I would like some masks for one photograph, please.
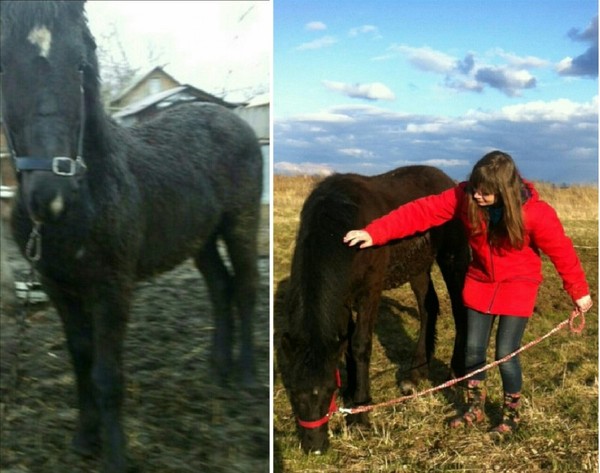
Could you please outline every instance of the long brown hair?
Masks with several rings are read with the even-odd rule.
[[[522,210],[523,199],[522,192],[524,185],[517,168],[511,156],[501,151],[492,151],[479,160],[475,165],[469,179],[468,190],[470,194],[468,201],[468,217],[474,234],[483,232],[482,222],[486,222],[489,243],[495,246],[500,246],[507,243],[514,248],[520,248],[524,245],[525,231]],[[489,212],[477,204],[473,196],[474,191],[496,195],[496,205],[503,207],[502,216],[497,224],[490,226],[489,217]]]

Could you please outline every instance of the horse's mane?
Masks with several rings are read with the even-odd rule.
[[[297,339],[304,341],[311,348],[303,353],[305,367],[321,367],[324,359],[339,348],[341,323],[340,318],[349,288],[351,267],[355,252],[342,243],[343,235],[357,224],[358,206],[353,195],[356,191],[355,183],[348,181],[346,175],[334,175],[321,182],[306,200],[301,215],[301,223],[297,238],[292,271],[290,306],[289,311],[294,314],[290,321],[290,333]]]

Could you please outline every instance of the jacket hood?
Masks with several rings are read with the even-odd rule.
[[[522,180],[525,187],[525,188],[529,195],[527,200],[524,204],[530,203],[528,202],[534,203],[539,201],[539,195],[533,183],[530,181],[523,179]]]

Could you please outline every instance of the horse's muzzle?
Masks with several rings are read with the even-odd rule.
[[[23,197],[29,214],[32,220],[38,223],[56,222],[63,217],[78,188],[76,180],[66,177],[53,175],[44,171],[31,171],[23,173],[21,184],[21,192]]]
[[[328,429],[328,424],[324,424],[324,425],[315,429],[308,429],[300,428],[301,446],[304,453],[320,455],[326,452],[329,446]]]

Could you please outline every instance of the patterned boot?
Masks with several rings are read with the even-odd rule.
[[[482,381],[478,380],[469,380],[467,386],[466,400],[467,402],[467,410],[462,414],[455,417],[450,420],[449,425],[450,428],[457,428],[461,426],[465,426],[470,427],[477,423],[481,423],[484,419],[484,408],[486,396],[486,391]]]
[[[519,410],[521,397],[520,393],[508,394],[510,393],[505,393],[504,400],[502,420],[498,426],[491,430],[490,434],[496,439],[500,439],[505,438],[515,432],[518,428],[520,420]]]

